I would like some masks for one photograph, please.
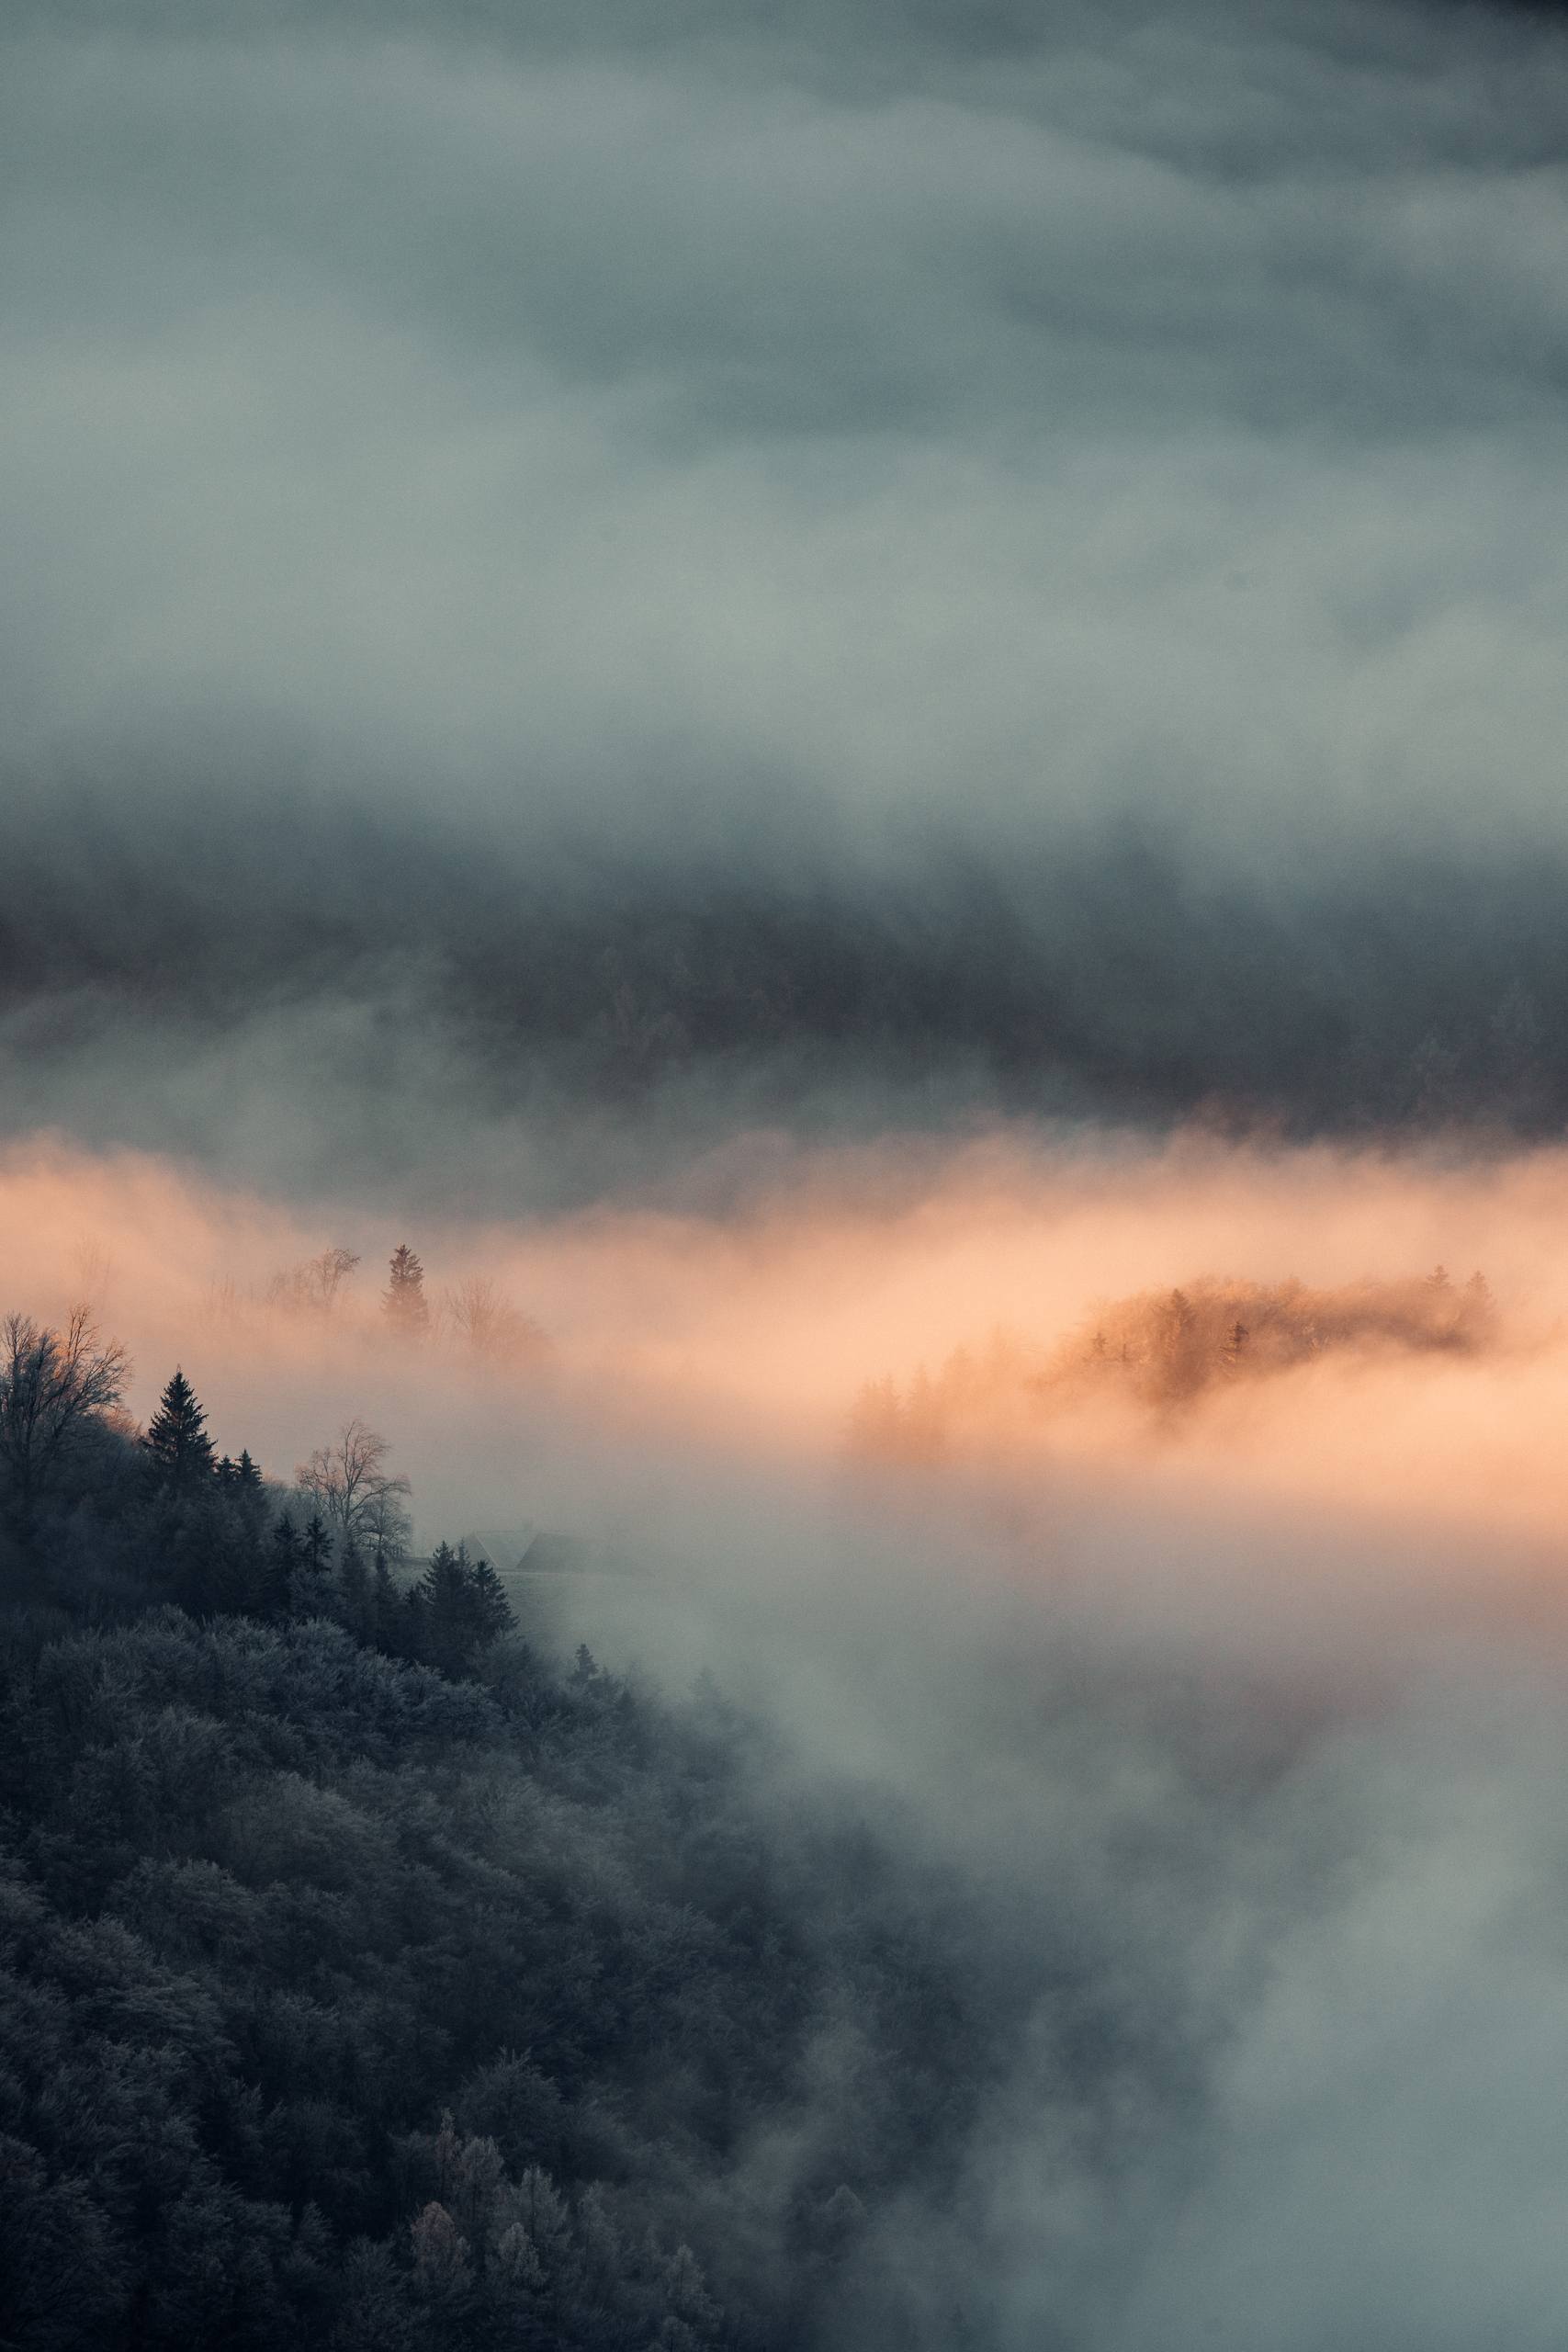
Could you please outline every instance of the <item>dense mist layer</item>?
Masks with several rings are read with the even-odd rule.
[[[1568,1311],[1568,1170],[1555,1150],[1488,1160],[1223,1145],[1201,1136],[1154,1148],[1125,1136],[1055,1148],[1021,1134],[957,1149],[904,1139],[802,1156],[766,1144],[730,1159],[727,1182],[693,1176],[691,1206],[612,1206],[500,1219],[448,1214],[393,1227],[378,1203],[341,1194],[306,1213],[146,1157],[89,1158],[53,1143],[13,1149],[0,1174],[0,1284],[19,1307],[51,1320],[82,1297],[132,1349],[132,1404],[144,1412],[177,1360],[271,1474],[285,1476],[353,1411],[391,1438],[416,1485],[423,1530],[579,1518],[616,1499],[594,1540],[652,1539],[684,1459],[795,1465],[814,1480],[852,1475],[866,1385],[890,1379],[904,1407],[953,1391],[934,1476],[979,1475],[1046,1506],[1086,1474],[1224,1508],[1237,1497],[1390,1516],[1395,1524],[1554,1543],[1568,1500],[1557,1442]],[[433,1317],[425,1342],[389,1347],[383,1304],[388,1257],[405,1239],[422,1252]],[[1246,1371],[1225,1360],[1237,1320],[1249,1326]],[[334,1249],[359,1262],[324,1279]]]

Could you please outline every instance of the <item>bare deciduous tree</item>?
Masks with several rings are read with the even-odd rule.
[[[544,1352],[547,1344],[540,1327],[507,1299],[492,1277],[481,1274],[470,1277],[442,1294],[442,1321],[475,1352],[495,1362],[514,1362]]]
[[[358,1254],[336,1245],[302,1262],[271,1276],[264,1293],[266,1303],[291,1310],[310,1310],[329,1314],[335,1306],[340,1290],[360,1262]]]
[[[94,1419],[118,1404],[130,1366],[120,1346],[102,1343],[88,1306],[73,1307],[62,1330],[40,1326],[27,1317],[12,1313],[0,1325],[0,1464],[16,1521],[26,1529],[69,1452]]]
[[[401,1502],[412,1491],[408,1478],[389,1476],[383,1467],[390,1451],[388,1442],[356,1418],[344,1425],[333,1445],[318,1449],[296,1471],[297,1485],[312,1498],[316,1507],[341,1543],[382,1548],[394,1559],[406,1548],[411,1525]]]

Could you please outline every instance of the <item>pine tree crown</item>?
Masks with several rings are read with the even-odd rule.
[[[214,1449],[205,1429],[205,1412],[178,1366],[164,1389],[142,1442],[164,1477],[175,1484],[215,1472]]]
[[[383,1308],[389,1317],[407,1330],[423,1329],[428,1324],[429,1309],[423,1288],[424,1270],[418,1255],[407,1243],[400,1243],[392,1254],[389,1268],[389,1286],[383,1296]]]

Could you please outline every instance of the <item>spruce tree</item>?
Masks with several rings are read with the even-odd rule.
[[[431,1557],[426,1571],[409,1597],[414,1622],[418,1624],[423,1657],[448,1676],[459,1677],[470,1671],[478,1652],[514,1627],[515,1620],[501,1580],[488,1560],[470,1561],[465,1544],[453,1548],[442,1541]]]
[[[358,1641],[370,1642],[374,1634],[373,1600],[370,1572],[352,1534],[344,1540],[336,1573],[344,1623]]]
[[[207,1484],[215,1474],[213,1449],[205,1429],[205,1414],[182,1371],[176,1368],[163,1395],[143,1442],[160,1484],[175,1491],[185,1492]]]
[[[389,1653],[396,1648],[400,1617],[400,1595],[392,1576],[385,1549],[378,1544],[374,1559],[371,1600],[371,1612],[375,1646]]]
[[[261,1495],[263,1484],[260,1469],[245,1449],[237,1460],[226,1454],[217,1461],[215,1467],[218,1483],[227,1492],[238,1498],[254,1498]]]
[[[438,1544],[413,1594],[419,1602],[424,1659],[448,1676],[459,1677],[467,1671],[478,1645],[473,1570],[463,1544],[455,1550],[444,1541]]]
[[[389,1325],[402,1337],[415,1339],[424,1336],[429,1325],[429,1308],[423,1287],[423,1267],[419,1256],[405,1243],[400,1244],[389,1261],[389,1285],[383,1298],[383,1307]]]
[[[313,1512],[303,1532],[300,1540],[300,1563],[311,1575],[327,1575],[333,1566],[333,1539],[331,1532],[318,1512]]]
[[[273,1531],[266,1580],[266,1612],[283,1619],[291,1612],[294,1573],[300,1561],[300,1540],[289,1514],[284,1512]]]
[[[488,1559],[480,1556],[472,1571],[472,1615],[476,1634],[480,1645],[487,1646],[503,1634],[515,1629],[515,1617],[500,1577]]]

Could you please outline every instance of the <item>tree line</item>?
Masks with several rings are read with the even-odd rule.
[[[96,1590],[108,1606],[134,1596],[171,1600],[197,1616],[241,1612],[268,1622],[297,1616],[334,1622],[384,1653],[464,1674],[479,1650],[513,1627],[513,1611],[491,1564],[441,1542],[416,1582],[400,1584],[394,1570],[406,1553],[408,1480],[389,1472],[387,1442],[355,1418],[296,1471],[296,1487],[310,1509],[299,1517],[245,1450],[219,1455],[208,1432],[206,1413],[181,1368],[175,1369],[143,1436],[132,1436],[117,1415],[128,1366],[122,1349],[102,1344],[84,1310],[57,1331],[14,1314],[0,1328],[0,1492],[20,1580],[57,1595],[65,1583],[78,1599]],[[78,1579],[70,1563],[84,1537],[84,1512],[105,1520],[92,1568]],[[47,1544],[38,1543],[39,1514],[73,1490],[77,1507]]]

